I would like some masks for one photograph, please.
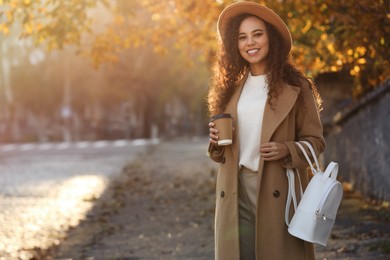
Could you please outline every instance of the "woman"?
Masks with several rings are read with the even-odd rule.
[[[220,49],[214,75],[214,80],[208,95],[209,110],[210,114],[230,113],[233,117],[234,129],[232,146],[217,146],[218,132],[211,121],[209,125],[210,135],[209,155],[213,161],[220,162],[216,190],[215,242],[217,259],[314,259],[313,246],[289,234],[284,219],[288,185],[285,168],[297,168],[304,188],[307,184],[309,176],[305,170],[307,166],[306,160],[293,142],[298,141],[310,141],[318,156],[324,149],[325,144],[318,112],[321,100],[315,87],[305,76],[290,63],[288,59],[292,43],[290,32],[280,17],[271,10],[261,5],[251,2],[240,2],[228,6],[221,14],[218,21],[218,31],[221,38]]]

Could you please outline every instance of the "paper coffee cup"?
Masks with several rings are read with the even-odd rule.
[[[218,131],[218,145],[223,146],[232,144],[232,139],[233,119],[231,115],[232,114],[218,114],[214,116],[212,116],[210,121],[214,123],[215,127]]]

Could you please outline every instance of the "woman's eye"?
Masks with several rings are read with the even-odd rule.
[[[254,34],[254,37],[260,37],[264,34],[260,33],[256,33],[258,34]]]

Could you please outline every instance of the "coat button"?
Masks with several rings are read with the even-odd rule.
[[[276,189],[273,193],[273,195],[276,199],[277,198],[280,196],[280,192],[277,190]]]
[[[222,190],[220,194],[221,198],[224,198],[225,194],[224,190],[223,192]]]
[[[224,157],[222,157],[221,163],[224,164],[226,160],[226,158]]]

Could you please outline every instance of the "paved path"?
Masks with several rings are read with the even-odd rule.
[[[207,140],[203,138],[198,140],[167,142],[157,146],[155,150],[146,151],[126,169],[122,177],[112,184],[110,191],[103,196],[103,200],[99,201],[87,220],[70,232],[69,237],[60,247],[53,250],[55,258],[88,259],[212,259],[214,254],[213,222],[215,194],[214,196],[216,165],[206,157]]]
[[[157,140],[151,141],[144,140],[130,141],[121,140],[113,142],[104,141],[94,142],[63,143],[27,144],[14,144],[0,145],[0,259],[28,259],[32,258],[36,249],[44,249],[60,242],[70,227],[77,226],[105,190],[112,179],[121,173],[124,166],[128,165],[138,153],[151,143],[156,143]]]

